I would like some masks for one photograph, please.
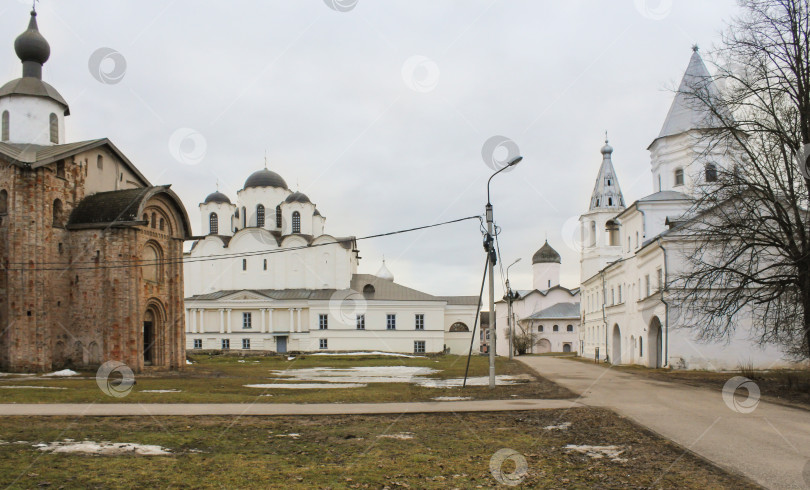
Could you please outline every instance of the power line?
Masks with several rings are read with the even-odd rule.
[[[37,263],[32,267],[10,267],[5,270],[12,271],[51,271],[78,270],[114,269],[119,268],[142,267],[169,264],[204,262],[265,255],[308,249],[323,246],[348,243],[352,244],[358,241],[378,238],[438,227],[474,219],[481,221],[483,217],[475,215],[438,223],[360,237],[343,238],[332,242],[328,242],[311,245],[304,245],[296,247],[280,248],[268,250],[245,252],[204,257],[185,257],[178,259],[166,259],[148,260],[138,259],[114,261],[106,261],[105,265],[93,265],[76,267],[75,264],[97,264],[97,261],[78,261],[65,264],[54,262],[45,262]],[[38,267],[38,265],[57,265],[61,267]]]

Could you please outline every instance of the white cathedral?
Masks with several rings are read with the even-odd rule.
[[[647,149],[651,152],[651,175],[654,192],[626,206],[612,161],[613,148],[606,142],[601,150],[602,161],[587,212],[580,217],[582,318],[578,350],[583,356],[619,364],[636,364],[651,367],[722,370],[748,365],[760,368],[784,367],[788,365],[776,347],[759,347],[749,324],[743,318],[729,342],[699,342],[694,331],[685,326],[682,313],[688,312],[689,304],[675,304],[669,298],[666,287],[676,275],[686,267],[690,237],[678,232],[678,224],[683,222],[699,185],[717,180],[718,165],[725,165],[727,158],[716,148],[707,153],[700,134],[712,120],[685,97],[685,93],[699,81],[709,80],[710,75],[696,47],[660,132]]]
[[[446,352],[467,353],[479,297],[457,296],[435,296],[397,284],[384,262],[376,275],[358,274],[359,251],[354,237],[336,237],[323,233],[326,220],[306,194],[291,191],[280,175],[265,168],[251,174],[237,193],[236,205],[220,191],[208,195],[199,207],[204,238],[195,242],[184,258],[187,350],[255,350],[278,352],[378,351],[416,354]]]

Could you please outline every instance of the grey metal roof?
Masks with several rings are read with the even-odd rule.
[[[693,47],[693,51],[688,65],[660,132],[656,140],[663,137],[676,135],[694,129],[717,127],[719,122],[718,118],[706,109],[705,103],[693,95],[698,91],[703,92],[707,98],[715,97],[719,92],[696,47]]]
[[[297,191],[290,194],[285,200],[286,203],[298,202],[303,203],[311,203],[310,199],[303,193]]]
[[[179,231],[185,236],[189,236],[191,229],[187,214],[178,196],[170,190],[168,184],[163,186],[148,187],[95,193],[81,200],[71,213],[67,226],[68,229],[75,229],[135,226],[144,224],[141,214],[147,200],[158,194],[167,194],[170,201],[173,201],[181,216],[181,225],[184,229]]]
[[[0,156],[5,156],[11,164],[24,167],[38,168],[80,153],[86,151],[101,147],[105,147],[119,158],[140,181],[139,183],[145,186],[151,186],[149,182],[126,156],[107,138],[83,141],[58,145],[47,145],[19,144],[0,142]]]
[[[561,263],[561,257],[558,252],[551,247],[546,239],[546,241],[542,247],[536,251],[532,258],[532,264],[543,263]]]
[[[637,202],[652,202],[659,201],[682,200],[690,200],[691,198],[687,195],[683,193],[676,191],[668,190],[660,191],[641,198]]]
[[[48,98],[53,100],[64,106],[64,115],[70,115],[69,107],[66,101],[56,89],[49,84],[35,77],[23,77],[8,82],[0,88],[0,97],[12,95],[24,95]]]
[[[265,168],[251,174],[245,182],[244,189],[255,187],[274,187],[288,189],[287,185],[283,178],[278,174]]]
[[[580,315],[580,303],[572,303],[564,302],[562,303],[557,303],[549,307],[534,313],[524,319],[538,320],[545,319],[579,319]]]
[[[225,203],[232,204],[228,196],[218,191],[215,192],[210,194],[205,198],[204,203],[216,202],[221,203]]]
[[[621,210],[625,205],[611,157],[613,150],[606,139],[601,151],[603,158],[592,194],[589,210],[600,209],[609,209]]]
[[[347,293],[351,291],[362,292],[368,284],[374,287],[374,294],[365,298],[369,301],[427,301],[444,302],[455,305],[477,305],[478,297],[466,296],[434,296],[385,280],[369,274],[354,274],[350,284],[350,290],[345,290]],[[286,289],[282,290],[262,289],[252,289],[248,290],[222,290],[205,294],[196,295],[185,299],[192,300],[217,300],[242,291],[251,292],[275,300],[330,300],[338,290],[334,289]]]

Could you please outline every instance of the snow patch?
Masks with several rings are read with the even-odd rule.
[[[287,434],[278,434],[274,436],[277,437],[289,437],[293,439],[297,439],[299,438],[301,434],[299,433],[291,433]]]
[[[575,451],[588,456],[594,459],[600,459],[606,457],[611,459],[612,461],[621,462],[627,461],[627,459],[618,457],[625,451],[618,446],[603,446],[581,445],[576,445],[570,444],[565,446],[565,449],[570,452]]]
[[[429,378],[423,378],[419,379],[413,379],[412,382],[422,387],[433,388],[442,388],[461,387],[464,381],[463,378],[451,378],[447,379]],[[524,378],[514,376],[502,375],[496,377],[496,385],[502,386],[515,384]],[[486,376],[467,378],[466,386],[489,386],[489,377]]]
[[[60,390],[64,390],[68,388],[63,387],[41,386],[14,385],[3,385],[5,386],[0,386],[0,388],[5,389],[45,389]]]
[[[430,375],[441,372],[433,368],[401,366],[368,366],[364,367],[340,368],[309,368],[289,370],[275,370],[270,372],[275,376],[292,380],[330,383],[331,382],[366,383],[402,383],[415,382],[415,377]]]
[[[141,393],[177,393],[182,392],[182,390],[174,389],[155,389],[153,390],[140,390]]]
[[[193,362],[187,359],[186,361],[186,365],[190,365],[194,363]]]
[[[557,425],[553,425],[547,426],[544,427],[545,430],[567,430],[573,424],[570,422],[564,422]]]
[[[366,387],[366,384],[358,383],[275,383],[273,384],[257,384],[243,385],[243,387],[265,389],[318,389],[325,388],[329,389],[344,388],[359,388]]]
[[[79,453],[88,454],[111,455],[134,454],[145,456],[150,456],[171,455],[171,450],[155,445],[145,445],[134,443],[116,443],[104,441],[99,443],[90,441],[75,442],[71,440],[65,440],[60,442],[56,442],[35,444],[34,446],[43,451],[55,453]]]
[[[65,369],[63,370],[62,370],[42,375],[44,376],[49,377],[59,377],[76,376],[80,374],[70,369]]]
[[[455,401],[472,400],[472,397],[468,396],[442,396],[438,397],[433,397],[432,400],[441,401]]]
[[[405,440],[414,439],[414,434],[411,432],[400,432],[402,433],[388,434],[382,434],[377,436],[377,438],[385,438],[401,440]]]

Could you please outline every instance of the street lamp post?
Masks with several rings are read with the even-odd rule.
[[[518,258],[506,268],[506,296],[508,308],[507,309],[508,316],[507,317],[507,324],[509,331],[509,359],[512,361],[514,349],[514,328],[512,316],[512,303],[513,297],[509,280],[509,269],[522,259]]]
[[[487,252],[489,256],[488,266],[489,284],[489,330],[490,334],[489,349],[489,386],[491,390],[496,387],[495,376],[496,325],[494,302],[494,267],[497,255],[495,249],[493,225],[493,209],[490,197],[490,184],[492,179],[499,173],[517,164],[522,160],[523,156],[517,156],[500,169],[491,175],[487,183],[487,202],[486,207],[487,237],[485,243]]]

